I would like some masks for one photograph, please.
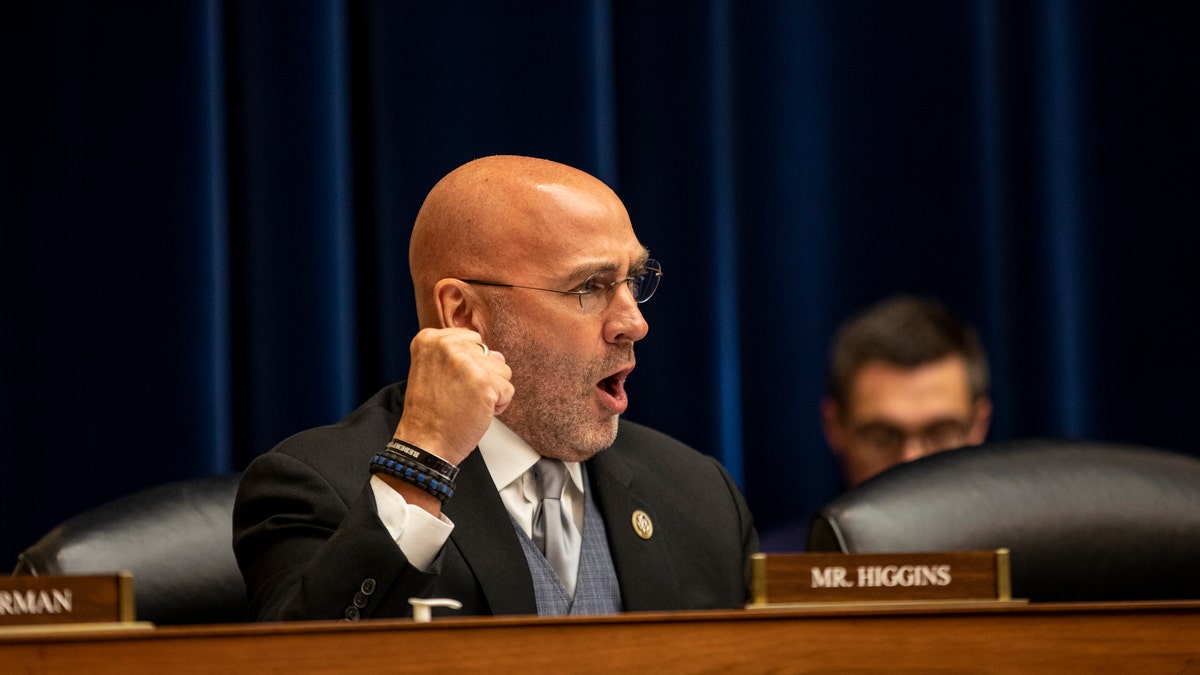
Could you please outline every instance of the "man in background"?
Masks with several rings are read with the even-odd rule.
[[[987,392],[989,375],[986,354],[974,329],[956,319],[942,304],[932,299],[903,295],[885,299],[844,324],[836,334],[831,347],[828,392],[821,405],[823,429],[829,444],[842,467],[847,487],[852,487],[893,466],[944,450],[983,443],[990,425],[992,405]]]
[[[927,298],[899,294],[883,300],[845,322],[836,333],[831,343],[827,393],[820,405],[824,434],[842,468],[846,487],[851,488],[893,466],[934,453],[984,442],[990,424],[992,407],[988,392],[989,369],[985,352],[974,329],[955,318],[940,302]],[[767,552],[801,551],[806,547],[809,522],[807,517],[763,532],[760,546]]]

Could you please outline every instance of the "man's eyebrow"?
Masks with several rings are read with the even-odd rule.
[[[566,279],[571,280],[580,280],[597,273],[615,271],[618,267],[612,263],[599,263],[592,262],[579,265],[566,275]]]
[[[581,264],[569,272],[564,278],[569,281],[577,280],[582,280],[594,274],[602,272],[616,272],[620,267],[614,263],[600,263],[590,262]],[[649,258],[649,249],[643,248],[639,256],[629,268],[631,270],[641,268]]]

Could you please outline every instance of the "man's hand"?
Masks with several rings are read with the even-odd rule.
[[[458,328],[433,329],[427,328],[419,332],[410,344],[411,362],[402,417],[394,435],[435,454],[456,466],[473,450],[488,427],[493,416],[502,413],[511,401],[514,391],[510,379],[512,374],[502,353],[485,350],[480,334],[468,329]]]

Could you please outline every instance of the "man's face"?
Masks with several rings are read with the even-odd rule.
[[[489,346],[503,353],[512,371],[514,398],[500,419],[540,453],[569,461],[582,461],[614,443],[618,417],[629,405],[623,382],[634,366],[634,343],[646,336],[649,328],[627,284],[617,284],[606,304],[602,299],[599,309],[585,313],[577,296],[527,289],[489,288],[493,317],[486,336]],[[600,208],[594,201],[609,201],[591,194],[569,193],[556,196],[561,211],[552,227],[545,228],[535,246],[523,249],[537,254],[523,256],[529,262],[506,273],[504,282],[560,290],[575,290],[596,272],[605,283],[622,279],[637,271],[647,254],[634,234],[620,202]]]
[[[830,444],[842,464],[848,485],[853,486],[894,465],[945,450],[983,442],[990,420],[990,402],[985,398],[973,401],[969,387],[965,362],[961,356],[953,355],[938,361],[908,369],[881,361],[869,362],[860,369],[854,380],[848,404],[843,411],[836,403],[826,402],[824,412],[826,434]]]

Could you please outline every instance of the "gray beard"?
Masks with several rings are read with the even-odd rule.
[[[614,443],[617,433],[619,416],[613,414],[608,421],[597,419],[594,402],[594,386],[603,376],[631,359],[632,344],[606,357],[597,356],[585,364],[556,352],[552,345],[539,344],[501,307],[496,307],[496,323],[489,338],[491,347],[502,352],[512,371],[513,401],[499,419],[542,455],[568,461],[585,461]]]

